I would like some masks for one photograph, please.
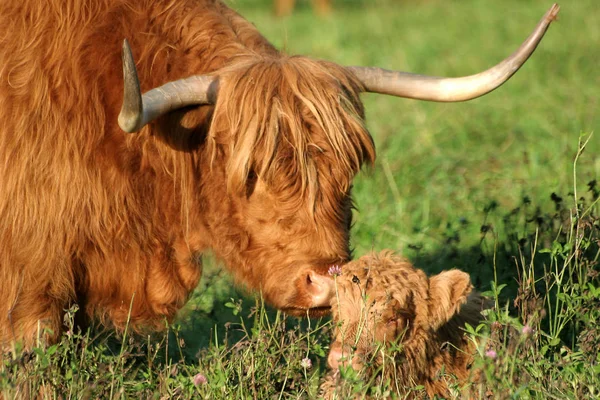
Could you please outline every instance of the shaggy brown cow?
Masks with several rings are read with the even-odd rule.
[[[21,339],[29,346],[40,329],[51,328],[50,341],[60,334],[63,309],[76,301],[84,316],[122,327],[129,318],[131,327],[159,327],[183,305],[201,276],[201,254],[211,248],[241,284],[260,290],[269,303],[294,315],[327,313],[333,284],[326,272],[330,265],[350,259],[348,240],[351,214],[350,184],[363,163],[374,159],[374,146],[365,125],[359,93],[367,91],[440,101],[459,101],[485,94],[509,78],[536,48],[558,8],[552,8],[520,49],[502,64],[474,77],[447,79],[422,77],[371,68],[345,67],[304,57],[290,57],[277,50],[248,22],[218,0],[3,0],[0,9],[0,343]]]
[[[337,371],[340,365],[348,363],[356,370],[368,375],[381,368],[384,378],[391,378],[400,392],[405,388],[423,385],[429,396],[448,396],[448,386],[444,374],[453,375],[464,384],[469,377],[474,344],[465,337],[463,328],[466,322],[475,327],[483,318],[480,312],[485,304],[484,299],[474,291],[468,274],[457,270],[445,271],[429,278],[407,260],[388,251],[384,251],[379,254],[370,254],[347,264],[342,269],[342,274],[336,278],[337,295],[332,302],[332,315],[337,324],[327,363],[333,369],[321,387],[325,398],[334,398]],[[392,345],[401,345],[401,350],[389,350]],[[382,347],[387,356],[381,356]],[[373,365],[366,367],[370,361]]]

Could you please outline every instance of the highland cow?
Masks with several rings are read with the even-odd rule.
[[[251,24],[219,0],[3,0],[0,10],[0,344],[21,340],[29,347],[40,331],[51,341],[61,334],[64,309],[77,302],[82,325],[93,318],[116,327],[159,328],[181,308],[201,277],[201,254],[211,249],[241,284],[260,291],[268,303],[293,315],[318,315],[328,312],[334,282],[326,273],[331,264],[347,262],[350,257],[351,185],[356,172],[375,157],[374,143],[366,128],[359,93],[367,91],[435,101],[462,101],[485,94],[509,79],[536,48],[558,8],[553,7],[518,51],[493,69],[471,77],[446,79],[425,77],[373,68],[346,67],[305,57],[287,55],[274,48]]]
[[[445,397],[449,395],[447,377],[454,376],[459,384],[465,384],[472,375],[471,367],[475,344],[466,337],[464,329],[465,323],[475,326],[483,319],[481,312],[485,304],[484,298],[474,291],[468,274],[457,270],[449,270],[428,278],[423,271],[417,269],[407,260],[388,251],[377,254],[370,254],[345,265],[336,280],[337,293],[332,303],[332,317],[337,324],[327,363],[333,369],[321,387],[324,397],[333,399],[336,387],[337,372],[340,366],[348,365],[371,379],[375,374],[384,379],[390,378],[400,393],[406,395],[403,390],[419,385],[423,385],[429,397],[436,395]]]

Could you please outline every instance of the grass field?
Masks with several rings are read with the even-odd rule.
[[[482,398],[591,398],[600,396],[600,293],[600,268],[597,264],[600,229],[598,200],[600,169],[600,10],[596,0],[580,0],[563,3],[558,22],[553,23],[535,54],[507,84],[491,94],[466,103],[448,104],[428,103],[371,94],[363,95],[368,125],[376,143],[378,157],[374,167],[361,173],[355,181],[354,196],[357,207],[352,237],[356,255],[387,248],[403,253],[428,273],[456,267],[469,272],[478,290],[487,291],[497,304],[474,336],[480,343],[480,354],[475,363],[483,372]],[[147,337],[116,336],[100,332],[89,335],[69,334],[56,346],[37,349],[28,357],[7,362],[0,370],[0,388],[7,399],[28,387],[32,394],[41,389],[48,398],[315,398],[323,375],[331,325],[326,321],[287,319],[262,305],[259,299],[234,289],[228,275],[215,263],[208,263],[200,286],[169,332]],[[452,76],[471,74],[491,66],[515,50],[550,6],[550,0],[338,0],[331,16],[315,18],[308,3],[301,2],[292,17],[275,19],[268,0],[232,0],[227,2],[254,23],[275,44],[290,53],[308,55],[348,65],[372,65],[433,75]],[[349,374],[340,394],[385,396],[388,385]]]

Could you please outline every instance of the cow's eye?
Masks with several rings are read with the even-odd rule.
[[[252,169],[248,172],[248,176],[246,182],[246,198],[251,198],[249,197],[253,194],[256,184],[257,180],[257,176],[254,170]]]

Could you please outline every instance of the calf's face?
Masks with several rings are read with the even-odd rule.
[[[332,313],[336,326],[333,340],[328,358],[328,365],[335,370],[341,365],[350,365],[357,370],[362,369],[365,359],[372,358],[378,346],[388,346],[393,343],[399,343],[406,348],[411,346],[411,341],[422,341],[436,334],[437,330],[455,316],[467,299],[472,290],[469,275],[457,270],[446,271],[429,278],[406,260],[389,252],[365,256],[344,266],[342,274],[336,277],[336,295],[332,302]]]

